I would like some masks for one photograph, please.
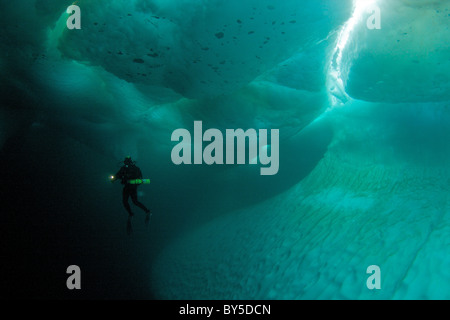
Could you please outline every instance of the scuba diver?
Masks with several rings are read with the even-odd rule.
[[[146,214],[145,222],[147,226],[150,219],[150,210],[146,208],[143,204],[138,201],[137,196],[137,188],[140,184],[131,184],[130,180],[138,179],[142,179],[142,173],[139,167],[137,167],[135,162],[131,158],[131,156],[127,156],[124,161],[124,165],[120,169],[115,175],[110,178],[112,183],[119,179],[124,186],[123,191],[123,204],[129,215],[127,225],[127,231],[129,235],[132,231],[131,224],[131,219],[134,215],[131,209],[128,201],[130,196],[131,197],[133,204],[142,209]]]

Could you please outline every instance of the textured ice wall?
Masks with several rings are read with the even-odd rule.
[[[450,132],[445,123],[450,120],[449,110],[430,112],[429,105],[378,105],[356,102],[340,110],[335,110],[314,125],[320,127],[333,126],[336,133],[335,138],[324,158],[306,179],[282,195],[253,207],[232,213],[202,226],[173,243],[159,258],[154,268],[152,282],[160,298],[217,299],[446,299],[450,297],[447,283],[450,282],[448,240],[449,225],[448,164],[450,153],[446,145]],[[367,267],[374,264],[381,267],[381,290],[372,291],[366,288]],[[441,119],[432,129],[429,117]],[[420,133],[410,129],[423,128]],[[405,128],[407,122],[412,126]]]
[[[449,133],[448,92],[448,1],[380,1],[383,31],[367,31],[364,20],[356,29],[344,54],[343,68],[348,92],[353,97],[382,103],[351,101],[342,109],[335,109],[311,125],[320,129],[333,128],[334,138],[323,159],[305,179],[285,193],[258,205],[232,213],[202,226],[176,241],[159,257],[154,267],[153,285],[161,298],[228,299],[449,299],[450,263],[448,245],[449,199],[448,192],[450,152],[448,146]],[[371,291],[366,287],[367,267],[374,264],[381,266],[383,289]],[[171,278],[160,276],[169,273]]]

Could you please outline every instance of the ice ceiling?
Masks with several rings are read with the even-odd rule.
[[[177,194],[186,190],[182,180],[197,180],[183,214],[193,214],[200,222],[171,242],[154,261],[151,278],[157,298],[401,298],[449,298],[449,263],[449,213],[448,190],[450,70],[450,1],[402,0],[355,1],[345,0],[244,0],[154,0],[76,1],[82,13],[82,30],[67,30],[66,25],[68,1],[32,0],[0,3],[1,71],[0,146],[5,150],[17,136],[32,135],[46,127],[102,156],[119,161],[124,154],[134,154],[147,172],[166,182],[166,192]],[[243,167],[198,169],[170,166],[171,132],[179,127],[190,127],[195,119],[217,128],[279,128],[281,136],[280,173],[262,182],[253,168]],[[385,276],[381,292],[370,292],[365,287],[365,267],[378,263]],[[367,4],[376,5],[381,12],[381,29],[367,29]],[[154,201],[162,208],[168,200],[162,196]],[[101,173],[108,174],[101,164],[96,164]],[[201,191],[210,182],[214,187]]]

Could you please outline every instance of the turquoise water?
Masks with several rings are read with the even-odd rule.
[[[55,298],[234,299],[450,299],[449,211],[450,163],[449,17],[450,1],[379,0],[375,1],[293,0],[278,1],[264,0],[154,0],[76,1],[81,10],[81,30],[66,28],[68,1],[24,1],[0,4],[1,70],[0,134],[1,160],[5,171],[2,186],[4,252],[3,285],[10,297]],[[262,177],[258,164],[224,165],[173,165],[171,133],[182,127],[194,134],[194,121],[202,121],[204,129],[279,129],[279,173]],[[153,213],[149,227],[144,224],[145,215],[136,208],[132,235],[126,235],[127,214],[121,203],[121,187],[107,181],[127,155],[131,155],[151,184],[139,187],[139,198]],[[80,292],[67,292],[65,268],[79,264],[83,278]],[[370,290],[366,284],[369,265],[380,266],[381,289]],[[380,28],[368,29],[367,20],[379,17]]]

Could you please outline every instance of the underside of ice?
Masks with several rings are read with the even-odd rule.
[[[46,178],[50,168],[33,164],[33,160],[48,158],[59,174],[76,183],[53,179],[48,197],[70,199],[77,214],[66,218],[82,230],[100,228],[107,254],[114,256],[105,246],[126,254],[123,238],[110,236],[122,221],[119,213],[106,224],[102,217],[123,209],[113,199],[116,190],[104,187],[101,177],[110,175],[106,158],[114,164],[130,153],[152,180],[151,189],[141,189],[140,197],[151,200],[153,230],[147,258],[152,260],[142,285],[150,287],[155,298],[168,299],[450,299],[449,143],[450,133],[450,50],[449,13],[450,1],[374,0],[381,13],[381,29],[368,29],[366,22],[372,13],[353,15],[361,1],[341,0],[226,0],[122,0],[76,1],[82,12],[82,30],[66,29],[67,8],[73,1],[21,0],[1,4],[0,96],[0,143],[4,162],[19,158],[37,177]],[[178,128],[191,129],[195,120],[202,120],[205,128],[280,129],[280,169],[277,175],[263,178],[255,166],[174,166],[170,161],[171,133]],[[381,268],[381,290],[369,290],[366,284],[370,264]],[[96,200],[76,202],[73,189]],[[140,263],[142,253],[133,256],[133,265]],[[60,220],[66,211],[55,205]]]

